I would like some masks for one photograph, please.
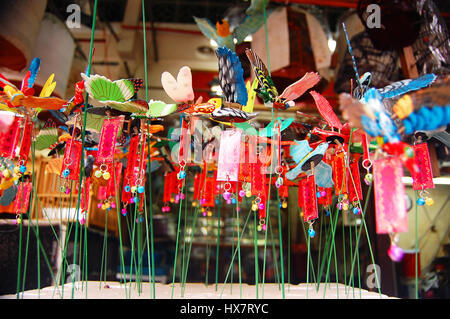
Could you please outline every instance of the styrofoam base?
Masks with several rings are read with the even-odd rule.
[[[87,294],[86,291],[86,282],[82,282],[76,283],[75,288],[71,282],[64,286],[64,291],[59,287],[52,286],[43,288],[39,290],[31,290],[20,293],[20,298],[27,299],[87,299],[148,299],[153,298],[152,291],[152,284],[147,283],[141,283],[141,290],[139,294],[136,282],[124,284],[117,282],[101,282],[91,281],[87,283]],[[215,284],[206,285],[202,283],[187,283],[183,290],[178,282],[176,285],[155,283],[155,299],[255,299],[257,298],[255,285],[242,284],[242,291],[238,284],[229,285],[218,284],[217,291]],[[320,284],[317,291],[315,283],[305,284],[294,285],[292,284],[284,284],[285,299],[385,299],[390,297],[378,293],[334,283]],[[282,289],[282,285],[265,283],[263,291],[261,283],[258,293],[258,299],[279,299],[283,298]],[[16,294],[0,296],[0,298],[16,298]]]

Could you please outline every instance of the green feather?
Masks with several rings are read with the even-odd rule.
[[[150,101],[149,104],[149,116],[152,117],[161,117],[166,116],[176,111],[177,108],[177,104],[167,104],[161,101]]]
[[[58,132],[56,128],[54,127],[48,127],[41,130],[36,138],[36,149],[39,150],[44,150],[49,148],[50,146],[58,141]]]

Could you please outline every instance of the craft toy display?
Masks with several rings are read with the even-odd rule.
[[[30,212],[31,202],[36,201],[34,155],[36,151],[45,151],[51,166],[59,174],[61,194],[78,197],[75,222],[84,227],[90,213],[89,195],[95,187],[99,208],[120,218],[131,215],[134,223],[148,226],[152,187],[151,172],[163,162],[168,169],[164,174],[162,214],[174,214],[179,221],[188,195],[187,188],[193,186],[193,196],[189,198],[196,216],[211,217],[218,206],[228,205],[238,217],[244,202],[248,203],[257,233],[268,236],[270,207],[287,209],[290,190],[297,192],[300,221],[307,226],[308,245],[316,239],[319,231],[314,223],[320,218],[329,218],[333,230],[340,215],[355,214],[364,220],[366,196],[363,192],[363,182],[374,192],[376,234],[390,234],[391,244],[388,253],[392,261],[401,261],[404,252],[398,246],[398,234],[408,231],[407,208],[405,203],[404,168],[408,170],[413,180],[413,189],[419,191],[418,206],[433,205],[433,200],[427,190],[434,188],[428,146],[415,138],[417,132],[428,132],[450,125],[449,81],[434,74],[426,74],[417,78],[399,81],[382,88],[371,87],[371,72],[359,75],[358,66],[353,58],[354,75],[351,90],[338,96],[341,119],[317,86],[322,77],[312,69],[290,85],[280,94],[266,65],[254,50],[246,49],[244,56],[251,67],[251,79],[246,83],[240,58],[235,51],[237,46],[263,26],[271,11],[266,11],[266,1],[251,1],[246,18],[237,26],[224,19],[215,25],[207,19],[194,18],[203,35],[219,44],[216,50],[218,79],[223,95],[205,101],[194,94],[195,83],[189,66],[181,67],[176,77],[166,71],[161,74],[161,84],[171,103],[152,98],[136,99],[138,91],[147,89],[146,79],[110,79],[100,74],[90,74],[90,67],[80,74],[73,99],[67,100],[52,96],[59,74],[51,75],[37,97],[34,90],[35,79],[40,67],[40,57],[33,59],[19,89],[0,73],[0,112],[1,200],[13,202],[17,227]],[[277,116],[295,107],[298,97],[311,96],[320,115],[313,124],[300,122],[292,112]],[[252,111],[258,98],[272,115],[270,123],[261,127],[255,126],[260,113]],[[163,135],[168,117],[179,119],[179,127],[167,135]],[[201,133],[201,121],[208,121],[210,135]],[[284,140],[284,131],[294,127],[294,135]],[[177,273],[177,246],[174,259],[173,282]],[[354,54],[344,25],[349,53]],[[177,222],[177,243],[183,226]],[[360,167],[366,171],[360,176]]]

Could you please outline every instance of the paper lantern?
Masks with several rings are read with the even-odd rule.
[[[47,1],[8,0],[4,0],[1,5],[0,16],[0,21],[2,21],[2,26],[0,29],[0,46],[2,49],[0,52],[0,66],[14,71],[20,71],[27,67],[33,57],[32,53],[41,22],[45,12]]]

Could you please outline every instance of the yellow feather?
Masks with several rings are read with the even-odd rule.
[[[248,96],[248,100],[246,105],[244,106],[243,106],[242,110],[249,113],[253,112],[254,105],[256,94],[255,90],[257,87],[259,82],[255,77],[252,84],[250,84],[250,81],[247,81],[246,85]]]
[[[45,83],[40,93],[39,97],[49,97],[53,92],[56,86],[56,82],[53,82],[54,76],[54,74],[51,74]]]

